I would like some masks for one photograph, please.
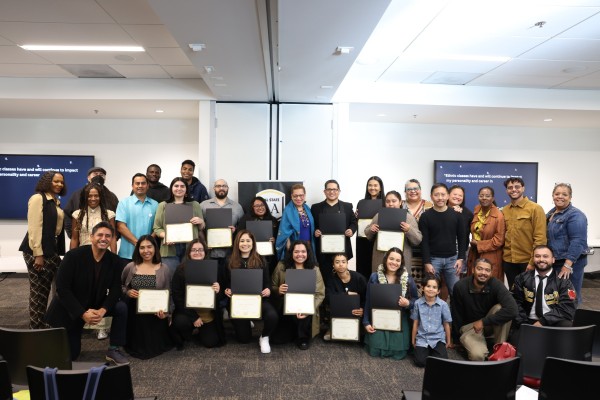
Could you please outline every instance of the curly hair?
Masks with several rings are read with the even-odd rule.
[[[57,193],[61,196],[64,196],[67,192],[66,182],[64,182],[64,178],[63,174],[54,170],[50,170],[43,173],[40,177],[35,187],[35,192],[44,193],[51,192],[52,186],[52,182],[55,175],[61,175],[63,178],[63,187],[60,193]]]
[[[387,273],[387,262],[389,255],[393,252],[400,254],[401,258],[400,267],[396,272],[395,274],[398,280],[399,281],[405,269],[405,260],[404,253],[401,249],[396,247],[392,247],[385,253],[383,259],[382,264],[385,272]]]
[[[91,182],[86,185],[81,192],[80,199],[80,210],[78,218],[77,217],[78,226],[83,226],[83,220],[85,217],[85,225],[89,232],[90,230],[89,223],[88,206],[88,202],[89,194],[92,189],[96,189],[98,193],[99,197],[100,216],[102,221],[109,221],[107,210],[105,205],[106,201],[104,195],[104,191],[103,186],[96,182]]]

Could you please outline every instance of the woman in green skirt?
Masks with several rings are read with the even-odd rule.
[[[370,277],[367,290],[363,323],[367,332],[365,340],[366,349],[371,356],[382,357],[391,357],[398,360],[405,358],[410,348],[410,337],[411,339],[409,316],[414,303],[418,298],[418,292],[413,278],[407,273],[402,250],[394,246],[385,253],[382,264],[378,268]],[[401,308],[401,331],[375,329],[372,320],[372,304],[371,297],[374,284],[394,284],[401,285],[401,294],[398,299],[393,301]]]

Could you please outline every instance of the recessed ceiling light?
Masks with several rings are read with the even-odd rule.
[[[155,112],[158,113],[164,113],[164,110],[160,109],[156,109]]]
[[[542,121],[546,122],[551,122],[554,120],[551,118],[547,118]]]
[[[143,52],[146,50],[140,46],[97,46],[75,45],[21,45],[20,47],[26,50],[35,51],[88,51],[111,52]]]

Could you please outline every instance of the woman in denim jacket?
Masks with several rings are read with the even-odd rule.
[[[571,204],[572,190],[570,184],[559,183],[554,186],[552,197],[555,206],[546,214],[547,224],[547,244],[552,248],[555,258],[554,269],[559,278],[570,279],[575,287],[578,304],[582,302],[581,291],[585,266],[587,265],[587,219],[584,213]]]

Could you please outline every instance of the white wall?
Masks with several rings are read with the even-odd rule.
[[[386,191],[394,189],[402,191],[405,180],[414,177],[420,179],[425,189],[433,183],[433,159],[539,162],[538,198],[546,211],[552,206],[551,191],[555,182],[564,181],[571,183],[574,191],[573,203],[588,215],[590,241],[600,241],[600,209],[596,208],[597,173],[600,169],[600,132],[581,129],[540,129],[513,127],[405,124],[364,123],[351,121],[333,133],[328,119],[333,117],[331,106],[317,106],[287,105],[282,115],[280,179],[301,179],[306,182],[309,203],[321,201],[324,181],[330,178],[338,179],[342,190],[340,198],[355,205],[364,195],[366,180],[370,175],[379,175],[383,179]],[[147,165],[156,161],[163,168],[163,184],[179,174],[180,164],[185,158],[197,159],[199,152],[198,121],[182,120],[42,120],[0,119],[0,151],[4,153],[33,154],[95,154],[96,164],[108,169],[107,186],[121,198],[129,194],[131,176],[138,171],[144,172]],[[263,180],[268,178],[268,132],[266,128],[269,116],[264,105],[218,105],[218,125],[214,141],[215,170],[210,175],[227,179],[235,190],[237,180]],[[0,256],[20,255],[17,249],[26,229],[24,221],[0,221]],[[202,181],[211,191],[212,182]]]

